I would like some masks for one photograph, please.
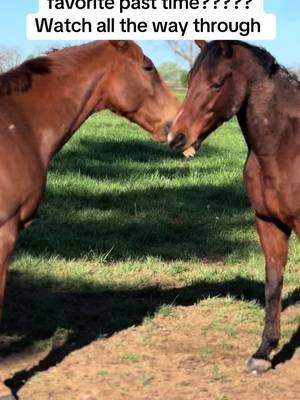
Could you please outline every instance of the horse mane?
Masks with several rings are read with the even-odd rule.
[[[63,47],[61,48],[56,47],[52,47],[45,52],[45,55],[49,55],[53,53],[55,53],[63,49]]]
[[[78,67],[78,65],[84,62],[88,62],[92,56],[100,54],[102,48],[103,48],[107,45],[107,41],[95,41],[75,46],[70,46],[59,48],[52,48],[41,56],[26,61],[20,65],[0,75],[0,95],[8,95],[14,92],[24,92],[30,90],[32,87],[32,79],[34,75],[46,75],[54,72],[58,70],[60,74],[68,75],[70,73],[70,69],[74,69],[74,65]]]
[[[14,92],[24,92],[30,90],[32,87],[32,81],[33,75],[45,75],[55,71],[53,70],[57,67],[61,72],[68,73],[68,68],[75,63],[90,59],[93,50],[96,54],[99,50],[99,46],[101,46],[101,42],[89,42],[83,45],[62,47],[63,48],[52,48],[39,57],[27,60],[20,65],[0,75],[0,96],[8,95]]]
[[[300,83],[296,75],[292,74],[287,68],[278,63],[274,56],[269,53],[265,48],[253,45],[246,42],[236,40],[232,40],[227,42],[231,45],[235,45],[243,47],[250,51],[251,53],[256,59],[259,64],[266,72],[269,77],[271,77],[277,73],[282,72],[288,79],[292,83],[300,86]],[[197,58],[193,67],[193,68],[198,69],[203,63],[203,68],[207,70],[217,65],[221,59],[222,53],[222,49],[220,41],[212,41],[206,45]]]
[[[52,61],[47,57],[39,57],[25,61],[20,65],[0,75],[0,95],[8,95],[14,92],[24,92],[30,90],[32,86],[32,79],[33,75],[45,75],[51,73],[51,67]]]

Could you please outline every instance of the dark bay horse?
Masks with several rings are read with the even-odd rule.
[[[287,262],[289,237],[293,230],[300,238],[300,83],[264,49],[237,41],[215,41],[208,43],[199,40],[197,44],[202,50],[190,72],[188,94],[174,122],[169,137],[170,145],[178,149],[195,152],[207,136],[225,121],[236,115],[249,150],[244,170],[245,185],[255,213],[256,225],[266,262],[266,284],[265,289],[266,311],[265,325],[260,346],[246,365],[249,372],[263,372],[271,367],[270,354],[277,347],[280,336],[281,297],[284,268]]]
[[[178,111],[179,102],[162,81],[151,60],[145,56],[139,46],[130,41],[105,41],[67,48],[27,61],[18,67],[0,76],[0,251],[0,315],[2,315],[4,294],[9,260],[15,244],[19,230],[30,225],[33,221],[44,192],[49,162],[54,155],[92,113],[108,109],[135,122],[150,132],[155,141],[165,141],[172,120]],[[13,400],[7,387],[0,383],[0,400]]]

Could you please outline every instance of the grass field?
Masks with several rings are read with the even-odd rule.
[[[254,226],[252,209],[243,188],[242,171],[246,149],[236,121],[229,122],[208,139],[195,159],[188,161],[165,146],[153,144],[149,136],[138,127],[107,112],[91,118],[56,157],[51,166],[45,198],[40,208],[37,221],[31,228],[21,234],[10,271],[4,319],[1,329],[6,345],[2,352],[7,354],[25,349],[30,344],[42,347],[63,336],[63,343],[52,356],[52,362],[98,337],[108,336],[123,329],[140,324],[158,314],[171,315],[177,305],[190,305],[207,298],[216,298],[220,308],[229,302],[249,304],[251,315],[261,322],[264,287],[264,264]],[[299,297],[300,278],[298,265],[300,256],[299,249],[294,238],[291,244],[290,262],[285,275],[285,305],[294,303]],[[295,325],[286,328],[286,335],[290,335]]]

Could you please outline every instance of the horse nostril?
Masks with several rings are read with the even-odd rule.
[[[171,148],[180,149],[184,147],[186,143],[186,137],[183,133],[179,133],[173,140],[172,142],[171,140],[170,146]]]

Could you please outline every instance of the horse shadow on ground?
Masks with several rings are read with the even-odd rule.
[[[60,175],[81,173],[80,175],[99,180],[103,179],[118,180],[122,179],[127,180],[136,177],[137,173],[146,169],[147,173],[159,170],[160,174],[169,177],[173,177],[177,175],[184,176],[190,173],[190,160],[185,160],[182,154],[175,152],[165,145],[152,142],[135,139],[125,139],[120,140],[102,140],[101,142],[94,140],[80,139],[80,143],[74,148],[68,148],[62,152],[58,153],[50,167],[50,171],[58,172]],[[209,143],[205,143],[203,153],[199,155],[209,161],[210,158],[218,156],[227,157],[226,149],[221,149],[214,146]],[[210,171],[210,167],[206,166],[203,168],[199,168],[199,172],[204,173]],[[175,167],[169,165],[173,161],[182,161],[181,165],[177,163]]]
[[[34,256],[44,256],[57,255],[68,260],[92,254],[100,256],[109,252],[109,261],[115,261],[130,258],[136,259],[147,256],[159,257],[165,261],[178,259],[187,260],[194,258],[210,260],[221,260],[234,253],[249,253],[258,249],[257,241],[241,237],[232,239],[232,232],[242,232],[246,229],[253,229],[253,218],[250,205],[241,180],[236,180],[220,185],[201,183],[201,179],[211,168],[202,163],[196,171],[199,176],[199,184],[172,187],[145,189],[142,185],[125,191],[112,189],[108,186],[106,191],[81,191],[77,189],[49,187],[39,212],[39,217],[34,225],[28,230],[22,233],[16,250],[23,255],[25,251]],[[146,175],[157,172],[162,179],[174,179],[191,175],[190,163],[183,161],[180,167],[166,164],[162,161],[183,157],[165,148],[152,143],[127,140],[125,143],[83,141],[80,145],[80,151],[72,150],[59,154],[53,167],[53,171],[61,176],[80,172],[80,176],[87,176],[99,180],[128,182],[136,179],[140,173],[145,173],[142,159],[147,161]],[[210,145],[206,145],[204,153],[207,158],[223,152]],[[112,153],[113,147],[118,147],[118,156],[122,161],[130,159],[133,163],[118,163]],[[82,215],[86,216],[83,221]]]
[[[258,241],[243,235],[244,231],[253,229],[253,217],[246,201],[234,184],[215,187],[202,185],[201,189],[195,186],[168,189],[132,190],[130,192],[97,194],[73,193],[70,199],[70,193],[47,194],[53,198],[40,210],[39,218],[30,229],[21,233],[17,248],[17,254],[28,253],[36,257],[55,255],[68,260],[84,257],[90,254],[100,257],[109,252],[109,261],[146,258],[146,256],[157,257],[165,261],[199,259],[197,260],[220,261],[234,253],[244,255],[258,250]],[[82,220],[82,214],[87,216],[86,220]],[[234,232],[240,232],[239,238]]]
[[[162,305],[167,304],[178,306],[190,306],[209,297],[224,297],[231,296],[244,301],[257,302],[262,308],[264,304],[264,282],[237,277],[232,280],[221,282],[200,281],[192,285],[181,288],[164,289],[157,286],[151,286],[138,290],[132,288],[110,289],[100,286],[96,289],[93,285],[93,292],[74,292],[49,290],[49,285],[34,282],[24,275],[13,273],[8,286],[6,316],[3,322],[2,329],[8,335],[14,335],[22,338],[19,342],[6,347],[0,351],[2,357],[21,355],[34,342],[52,337],[59,331],[64,330],[69,333],[64,340],[54,343],[49,353],[36,365],[30,369],[17,372],[13,377],[6,382],[15,395],[27,381],[39,372],[45,371],[61,362],[68,354],[89,344],[93,341],[109,337],[115,333],[133,326],[141,325],[145,318],[153,317]],[[300,344],[300,327],[291,340],[275,357],[273,361],[273,367],[290,359]],[[295,291],[286,298],[283,303],[284,308],[294,304],[300,299],[300,291]],[[34,305],[37,300],[39,303],[38,314]]]
[[[300,323],[297,329],[292,336],[289,342],[285,344],[279,352],[274,356],[272,360],[272,365],[274,369],[280,364],[287,362],[292,359],[297,349],[300,348]],[[299,303],[300,299],[300,289],[296,288],[287,298],[285,298],[282,303],[282,309],[284,310],[293,305]]]

